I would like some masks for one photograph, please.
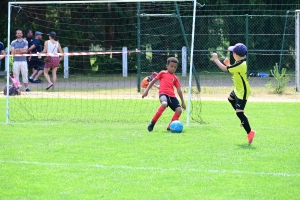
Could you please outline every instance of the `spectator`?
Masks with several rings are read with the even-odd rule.
[[[19,76],[21,70],[22,76],[22,82],[24,83],[25,89],[26,92],[30,92],[30,90],[28,87],[28,72],[26,56],[14,56],[13,61],[14,61],[13,66],[13,72],[15,75],[15,79],[16,77],[19,82]],[[17,30],[16,33],[17,40],[12,41],[11,46],[11,51],[13,55],[16,54],[26,54],[28,49],[28,42],[24,39],[23,38],[23,34],[21,30]]]
[[[46,62],[44,68],[44,75],[47,81],[48,81],[48,86],[46,87],[46,91],[47,90],[54,86],[57,80],[57,74],[56,76],[57,69],[61,60],[63,59],[63,56],[59,57],[58,55],[56,56],[51,56],[49,62]],[[52,31],[48,34],[47,35],[49,36],[49,40],[46,41],[45,40],[43,53],[58,53],[58,51],[61,53],[63,53],[61,46],[58,41],[54,40],[56,39],[56,33],[53,31]],[[49,75],[50,74],[48,74],[51,68],[52,70],[52,82]]]
[[[27,67],[32,68],[33,72],[31,76],[29,77],[29,81],[32,83],[40,83],[42,82],[39,78],[42,73],[43,75],[44,67],[44,63],[41,57],[35,56],[31,56],[30,60],[29,61],[30,65]],[[42,38],[42,33],[38,31],[35,32],[35,37],[36,38],[32,39],[32,44],[30,48],[29,47],[28,52],[32,54],[41,53],[42,51],[42,47],[40,41]]]
[[[0,55],[6,55],[3,43],[1,41],[0,44]],[[1,69],[2,60],[5,56],[0,56],[0,67]]]

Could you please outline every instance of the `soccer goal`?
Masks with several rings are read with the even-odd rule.
[[[158,89],[152,88],[146,100],[141,98],[143,90],[140,85],[143,78],[151,75],[152,72],[158,72],[165,69],[167,58],[173,56],[178,58],[180,64],[176,74],[180,80],[188,109],[182,117],[188,123],[189,119],[200,120],[201,107],[200,88],[198,77],[193,67],[193,44],[196,9],[196,2],[191,0],[177,0],[173,1],[159,0],[106,0],[97,1],[26,1],[9,2],[8,15],[8,41],[7,46],[9,50],[11,42],[17,38],[15,32],[18,28],[23,31],[23,37],[26,38],[25,30],[32,29],[33,33],[37,31],[44,33],[41,42],[42,46],[48,38],[47,34],[52,31],[56,32],[56,40],[62,45],[64,60],[60,64],[57,71],[57,81],[52,89],[46,90],[47,82],[43,75],[40,78],[43,83],[29,83],[30,92],[24,92],[24,85],[19,96],[6,96],[6,122],[43,121],[76,121],[80,122],[107,121],[121,122],[123,121],[148,122],[159,104],[158,97]],[[7,76],[6,86],[10,86],[9,73],[12,69],[12,61],[6,62]],[[35,56],[39,54],[31,54],[18,54],[13,56]],[[166,114],[160,120],[169,120],[170,116]],[[28,78],[32,73],[32,68],[28,68]],[[11,60],[12,56],[8,51],[7,60]]]

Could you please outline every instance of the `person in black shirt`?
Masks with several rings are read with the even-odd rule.
[[[42,76],[44,69],[44,62],[41,57],[35,56],[31,56],[30,59],[30,66],[33,70],[33,72],[31,76],[29,77],[29,81],[32,83],[40,83],[42,82],[39,78],[41,74]],[[31,46],[28,50],[29,53],[34,54],[41,53],[42,51],[42,47],[40,41],[42,38],[42,33],[38,31],[36,31],[35,33],[35,37],[36,38],[32,39]]]
[[[3,43],[1,41],[0,44],[0,55],[6,55]],[[0,67],[1,69],[2,60],[3,58],[4,60],[5,56],[0,56]]]

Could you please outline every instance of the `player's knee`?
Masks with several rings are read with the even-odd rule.
[[[169,104],[165,101],[164,101],[162,102],[161,103],[161,107],[162,105],[165,109],[168,105]]]
[[[182,112],[182,108],[181,107],[177,107],[175,110],[176,113],[181,114]]]

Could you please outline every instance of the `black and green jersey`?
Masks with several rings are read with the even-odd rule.
[[[232,74],[232,78],[234,86],[235,86],[234,91],[236,95],[239,99],[246,100],[247,100],[250,94],[250,86],[249,82],[247,78],[247,68],[246,59],[244,59],[239,61],[238,61],[234,64],[230,66],[227,67],[227,70]]]

